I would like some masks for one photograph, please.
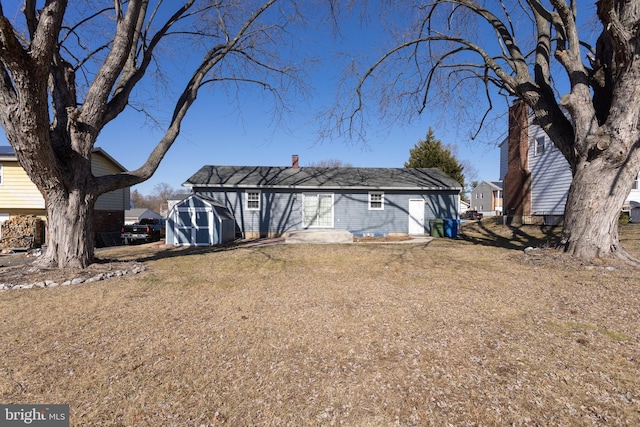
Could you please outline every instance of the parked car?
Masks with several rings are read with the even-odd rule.
[[[461,214],[461,219],[476,220],[481,220],[483,217],[483,213],[479,212],[475,210],[469,210]]]
[[[164,237],[166,233],[166,225],[164,219],[150,218],[144,218],[146,219],[141,219],[139,223],[130,225],[125,225],[121,230],[121,237],[125,245],[136,241],[143,242],[157,241]]]

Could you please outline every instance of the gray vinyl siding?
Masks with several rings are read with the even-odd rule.
[[[529,128],[534,131],[530,134],[528,160],[532,178],[531,193],[531,214],[536,215],[563,215],[569,188],[571,184],[572,177],[569,165],[560,152],[541,128],[533,126]],[[545,137],[545,150],[543,154],[535,155],[536,138]]]
[[[479,183],[477,187],[472,190],[471,195],[471,200],[470,202],[472,210],[476,210],[485,214],[489,214],[490,215],[495,213],[492,209],[492,198],[494,189],[486,181],[482,181],[484,182]]]
[[[346,230],[355,233],[379,232],[390,233],[408,233],[409,209],[409,199],[425,199],[425,233],[429,232],[429,220],[436,218],[457,218],[459,195],[454,191],[446,191],[415,193],[384,191],[384,210],[369,210],[369,191],[304,190],[290,191],[274,191],[265,189],[261,189],[261,206],[259,211],[249,211],[244,208],[244,190],[215,191],[194,188],[195,192],[216,199],[228,207],[234,216],[239,227],[244,233],[259,232],[264,235],[279,234],[303,228],[302,213],[303,193],[320,194],[334,194],[334,217],[333,228]]]
[[[499,180],[503,181],[506,175],[508,167],[508,139],[506,139],[499,145],[500,151],[500,163],[499,176]]]
[[[369,191],[334,191],[334,228],[346,230],[353,233],[368,233],[372,232],[395,233],[407,233],[409,217],[409,199],[421,199],[426,200],[425,207],[425,232],[428,232],[429,219],[438,218],[457,218],[458,194],[452,192],[424,193],[384,192],[384,210],[369,210]]]
[[[217,200],[229,209],[234,217],[239,228],[244,232],[259,232],[264,235],[281,234],[291,230],[302,229],[302,224],[301,210],[302,196],[292,191],[280,192],[268,190],[260,190],[260,210],[246,210],[244,202],[245,190],[212,191],[193,189],[198,193]]]

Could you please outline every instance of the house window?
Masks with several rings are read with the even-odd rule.
[[[370,192],[369,195],[369,210],[384,210],[384,193],[382,192]]]
[[[640,173],[636,178],[633,183],[632,189],[635,190],[636,190],[640,189]],[[0,176],[1,174],[1,168],[0,170]],[[1,180],[0,183],[1,185]]]
[[[538,156],[543,154],[545,150],[545,138],[541,137],[536,139],[534,147],[534,156]]]
[[[245,194],[245,199],[246,203],[245,206],[247,210],[260,210],[260,192],[258,191],[247,191]]]
[[[334,224],[333,194],[323,194],[303,193],[303,224],[305,228],[333,228]]]

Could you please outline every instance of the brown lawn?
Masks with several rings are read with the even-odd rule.
[[[523,253],[524,247],[550,247],[558,230],[497,227],[488,220],[466,226],[460,240],[439,239],[427,244],[283,245],[186,250],[146,245],[101,251],[102,259],[144,262],[149,269],[140,275],[76,286],[0,292],[0,403],[69,403],[72,425],[175,426],[228,425],[232,426],[315,425],[379,426],[396,425],[640,425],[640,270],[613,263],[585,265],[546,248]],[[622,227],[624,244],[640,257],[640,225]]]

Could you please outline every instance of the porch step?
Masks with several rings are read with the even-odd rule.
[[[338,243],[353,243],[353,235],[349,232],[345,230],[294,230],[286,233],[285,243],[313,243],[317,244]]]

